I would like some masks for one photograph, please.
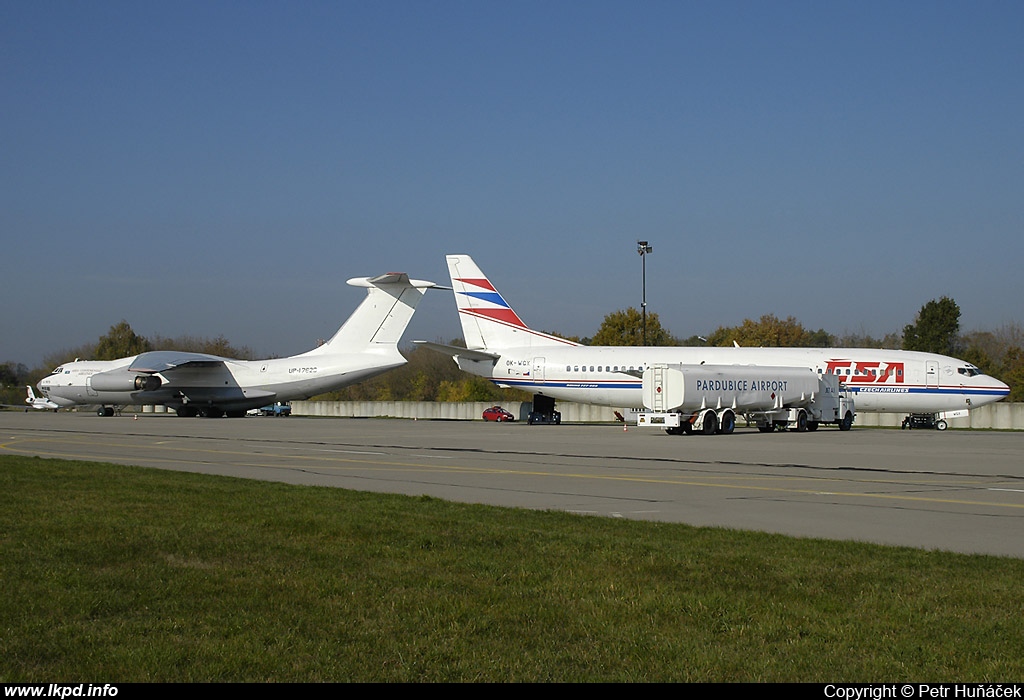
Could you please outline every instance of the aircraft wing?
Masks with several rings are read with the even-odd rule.
[[[127,369],[130,371],[151,374],[160,373],[183,368],[213,367],[222,366],[227,358],[201,353],[174,351],[152,351],[139,354]]]
[[[414,340],[413,343],[444,354],[454,357],[463,357],[471,360],[480,361],[495,361],[500,358],[500,354],[454,346],[420,340]]]

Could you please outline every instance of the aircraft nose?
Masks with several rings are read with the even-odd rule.
[[[1010,392],[1010,387],[1005,383],[993,377],[987,375],[984,376],[986,388],[992,392],[992,401],[998,401],[1008,396]]]

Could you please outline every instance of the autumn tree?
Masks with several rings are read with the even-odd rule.
[[[991,331],[977,331],[961,335],[960,344],[963,349],[958,356],[980,368],[984,372],[997,378],[1009,385],[1011,390],[1008,401],[1024,401],[1024,342],[1024,327],[1016,323],[1009,323]]]
[[[1010,393],[1007,400],[1013,402],[1019,402],[1024,401],[1024,349],[1015,345],[1006,351],[999,372],[999,376],[1010,388]]]
[[[160,350],[172,350],[210,354],[235,359],[249,360],[257,359],[252,349],[247,346],[234,347],[222,334],[212,339],[205,337],[200,337],[185,335],[169,338],[159,335],[151,336],[149,341],[152,348]]]
[[[735,343],[747,347],[828,347],[832,345],[831,337],[825,330],[811,331],[804,328],[796,319],[791,316],[782,321],[772,314],[763,315],[757,322],[747,318],[739,327],[720,327],[708,336],[707,344],[713,346],[729,346]]]

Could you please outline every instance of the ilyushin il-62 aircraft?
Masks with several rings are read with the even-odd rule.
[[[438,286],[431,282],[410,279],[405,273],[389,273],[371,278],[352,278],[347,284],[367,288],[367,296],[329,341],[310,351],[292,357],[251,361],[238,360],[200,353],[169,351],[154,351],[111,361],[76,361],[63,364],[38,383],[39,390],[58,406],[97,405],[100,416],[113,416],[117,405],[165,405],[175,410],[179,416],[242,417],[247,410],[280,401],[301,399],[350,385],[406,363],[397,345],[426,289]]]
[[[835,376],[841,389],[855,400],[856,411],[940,414],[944,419],[966,415],[968,410],[1006,398],[1010,388],[966,361],[931,353],[861,348],[648,347],[586,346],[529,328],[469,255],[448,255],[447,262],[467,348],[415,341],[454,358],[461,369],[487,378],[502,387],[513,387],[534,393],[534,413],[540,416],[559,415],[554,410],[555,399],[625,408],[643,407],[643,372],[654,366],[671,366],[699,377],[727,376],[731,368],[743,367],[743,383],[749,384],[757,369],[804,369],[820,377]],[[704,379],[702,384],[704,391],[738,384]],[[704,395],[702,407],[715,407],[714,396]],[[694,389],[699,389],[702,382],[694,381]],[[723,411],[721,395],[718,408]]]

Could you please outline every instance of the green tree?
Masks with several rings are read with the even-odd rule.
[[[135,355],[152,349],[149,341],[135,333],[127,322],[123,320],[121,322],[111,327],[107,334],[99,338],[95,351],[95,360],[111,360]]]
[[[12,362],[5,362],[0,365],[0,402],[15,406],[20,405],[26,397],[24,385],[28,384],[29,370],[24,364]]]
[[[944,296],[937,300],[931,300],[922,307],[914,323],[905,326],[903,336],[903,349],[935,353],[945,355],[956,355],[959,345],[959,327],[960,309],[954,300]]]
[[[627,310],[614,312],[607,315],[598,331],[591,339],[591,344],[597,346],[643,346],[643,315],[636,309],[630,306]],[[675,339],[662,327],[657,313],[647,313],[646,328],[647,345],[652,346],[676,345]]]

